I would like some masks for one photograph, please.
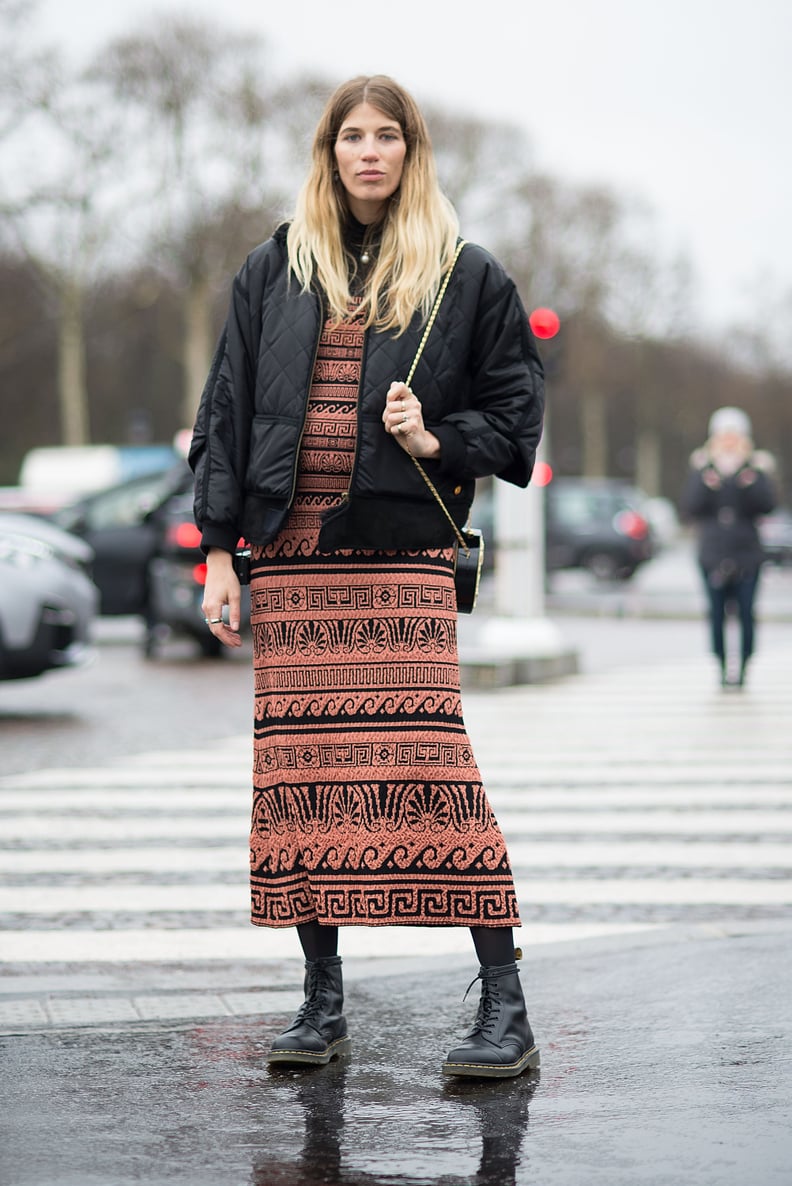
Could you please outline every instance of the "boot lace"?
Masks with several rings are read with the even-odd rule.
[[[321,969],[311,968],[308,972],[308,980],[305,999],[295,1015],[294,1022],[310,1022],[323,1012],[323,1008],[326,989],[326,980]]]
[[[493,1036],[500,1007],[500,1000],[497,988],[498,983],[478,974],[466,989],[463,1001],[467,999],[468,994],[477,981],[481,980],[482,984],[480,1000],[472,1028],[468,1037],[472,1037],[479,1033],[488,1039]]]

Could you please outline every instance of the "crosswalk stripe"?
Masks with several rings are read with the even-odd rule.
[[[125,913],[154,912],[195,914],[236,911],[246,916],[249,904],[247,884],[234,885],[132,886],[123,885],[78,887],[60,886],[55,893],[50,887],[29,887],[23,892],[18,888],[0,888],[0,913],[37,914],[99,913],[106,911]],[[516,884],[519,901],[535,904],[560,903],[568,904],[660,902],[718,904],[783,904],[792,902],[792,880],[747,880],[685,878],[674,880],[607,879],[531,880],[517,877]]]
[[[199,814],[238,810],[248,816],[250,811],[250,779],[240,779],[238,785],[220,793],[214,790],[169,790],[165,798],[161,788],[130,791],[113,790],[111,802],[105,789],[74,788],[65,802],[64,791],[8,791],[0,788],[0,848],[15,817],[32,812],[67,813],[115,814],[144,811]],[[532,776],[529,786],[518,788],[486,778],[488,795],[498,815],[505,810],[525,811],[605,809],[636,808],[642,810],[691,807],[690,784],[659,789],[638,785],[611,787],[572,786],[552,787],[537,784]],[[743,785],[696,787],[695,807],[708,809],[781,810],[792,818],[792,796],[787,786],[758,786],[747,782]]]
[[[574,843],[560,843],[535,837],[527,841],[507,838],[512,870],[525,871],[541,868],[607,868],[644,866],[668,871],[692,868],[727,868],[731,870],[792,869],[792,845],[766,842],[760,844],[730,841],[716,843],[686,838],[681,841],[637,841],[629,837],[621,842],[575,839]],[[40,874],[54,880],[58,875],[90,873],[94,876],[132,873],[145,874],[149,879],[159,873],[236,873],[244,880],[246,855],[242,844],[235,842],[230,844],[193,847],[151,847],[67,849],[44,851],[40,849],[0,851],[0,876]]]
[[[764,657],[759,690],[743,697],[720,695],[704,662],[651,671],[651,681],[633,670],[466,697],[466,720],[490,799],[508,843],[523,920],[520,945],[644,930],[690,918],[712,921],[788,914],[792,903],[792,685],[792,650]],[[0,967],[125,964],[205,966],[223,961],[297,960],[299,951],[293,931],[250,927],[246,856],[250,810],[251,746],[249,736],[236,736],[193,749],[136,755],[99,767],[45,769],[0,777]],[[343,949],[350,956],[370,957],[468,952],[470,940],[464,928],[344,928]],[[194,1015],[201,1005],[151,992],[144,998],[101,1005],[109,1019]],[[35,1024],[66,1024],[81,1011],[63,1000],[52,1005],[21,998],[7,1006]],[[236,1012],[229,995],[204,996],[204,1010],[219,1016]]]
[[[644,835],[648,833],[690,835],[746,833],[750,835],[792,835],[792,812],[731,810],[719,812],[649,810],[631,811],[626,809],[618,812],[567,813],[562,811],[526,812],[498,812],[498,821],[504,833],[513,836],[552,834],[572,834],[580,837],[593,834]],[[120,845],[130,840],[189,839],[214,840],[236,838],[242,843],[246,842],[249,823],[247,815],[226,813],[199,815],[188,813],[181,815],[163,810],[156,815],[143,816],[116,812],[109,807],[102,815],[47,814],[45,842],[88,841],[114,841]],[[41,832],[41,818],[34,815],[17,815],[12,821],[4,821],[2,832],[6,842],[23,843]]]
[[[299,959],[299,950],[293,929],[272,930],[249,926],[219,927],[214,928],[113,930],[99,931],[64,931],[60,929],[0,932],[4,962],[26,964],[167,963],[244,961]],[[343,953],[348,958],[385,958],[468,953],[471,939],[465,928],[389,926],[378,928],[344,928]],[[639,922],[605,923],[578,922],[571,924],[534,924],[530,931],[532,943],[537,944],[569,938],[579,939],[654,929],[651,925]],[[262,982],[269,976],[268,969],[261,965]]]

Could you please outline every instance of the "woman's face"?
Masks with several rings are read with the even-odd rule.
[[[349,208],[360,223],[369,224],[377,220],[385,204],[400,184],[406,152],[406,145],[400,124],[366,102],[352,109],[342,124],[335,143],[334,151],[339,178],[346,192]]]

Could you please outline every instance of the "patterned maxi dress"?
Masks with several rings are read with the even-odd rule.
[[[255,689],[254,788],[251,835],[252,923],[281,928],[315,920],[327,925],[519,925],[516,896],[504,840],[489,805],[461,717],[452,551],[317,553],[316,546],[322,511],[336,504],[348,485],[355,449],[357,396],[361,370],[363,328],[354,323],[324,328],[316,360],[299,460],[295,501],[287,523],[273,543],[254,550],[251,589]]]

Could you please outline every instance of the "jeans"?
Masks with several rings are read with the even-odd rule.
[[[704,573],[705,584],[709,599],[712,648],[723,664],[726,658],[725,641],[725,615],[729,604],[736,604],[740,624],[741,638],[741,662],[744,666],[753,653],[754,645],[755,622],[753,609],[759,578],[758,569],[755,573],[735,575],[725,579],[718,573]]]

